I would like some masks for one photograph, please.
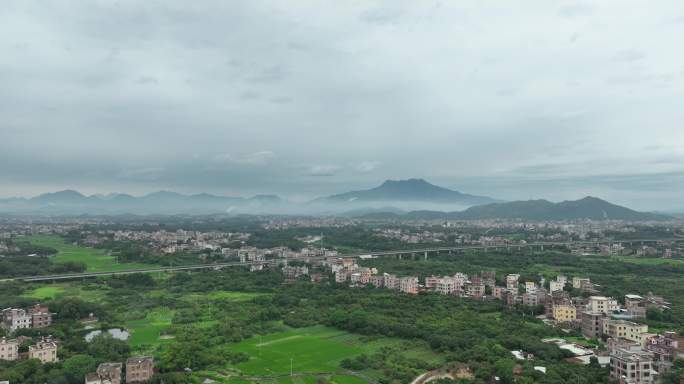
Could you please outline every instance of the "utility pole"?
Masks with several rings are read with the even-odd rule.
[[[291,365],[291,370],[290,375],[292,378],[293,374],[293,358],[290,359]]]

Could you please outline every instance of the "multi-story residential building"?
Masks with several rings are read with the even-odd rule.
[[[648,326],[644,324],[640,324],[628,321],[622,320],[604,319],[602,322],[602,334],[613,338],[624,339],[642,344],[644,341],[644,334],[648,332]]]
[[[556,278],[556,282],[561,284],[562,287],[564,287],[568,282],[567,276],[563,275],[558,275]]]
[[[126,360],[126,384],[132,383],[145,382],[151,379],[154,374],[154,361],[153,357],[131,357]]]
[[[384,286],[390,289],[398,289],[400,288],[399,284],[399,280],[396,275],[389,274],[385,273],[384,276]]]
[[[426,289],[430,290],[434,290],[438,282],[443,277],[435,276],[430,276],[425,278],[425,283],[424,285]]]
[[[485,293],[485,286],[481,281],[480,284],[476,284],[472,283],[468,284],[465,285],[465,292],[466,296],[476,299],[481,299],[484,297]]]
[[[610,377],[617,380],[622,384],[650,384],[655,382],[657,372],[653,368],[653,354],[637,346],[617,348],[610,353]]]
[[[57,343],[52,340],[48,338],[44,338],[40,340],[40,341],[33,345],[29,346],[29,359],[37,359],[41,361],[41,363],[53,363],[58,361],[57,354],[58,347]]]
[[[536,292],[537,288],[537,286],[535,282],[528,281],[526,282],[525,283],[525,292],[528,293],[533,294]]]
[[[453,294],[461,288],[456,284],[456,280],[450,277],[445,277],[438,280],[434,288],[435,292],[445,295],[449,295]]]
[[[376,287],[376,288],[380,288],[384,286],[384,276],[376,275],[372,275],[369,280],[369,283]]]
[[[35,306],[30,308],[27,312],[28,315],[31,316],[31,328],[42,328],[50,326],[52,322],[52,314],[47,306],[41,306],[40,304],[36,304]]]
[[[603,329],[602,321],[605,316],[603,313],[599,313],[587,311],[583,311],[580,316],[582,333],[585,338],[593,339],[597,339],[602,335]]]
[[[552,315],[555,321],[559,323],[573,322],[577,320],[576,306],[569,304],[562,304],[558,305],[553,305],[552,310]]]
[[[536,306],[540,304],[538,299],[538,295],[535,293],[529,293],[527,292],[522,295],[522,301],[523,305],[528,306]]]
[[[598,313],[609,314],[619,309],[619,306],[617,300],[613,298],[602,296],[591,296],[590,295],[586,310],[591,312]]]
[[[2,326],[11,333],[19,329],[31,328],[31,316],[23,309],[8,308],[2,311],[2,318],[3,316]]]
[[[13,361],[18,359],[19,355],[18,350],[19,346],[19,342],[15,339],[10,340],[3,337],[0,341],[0,360]]]
[[[345,270],[340,270],[335,272],[335,282],[338,283],[343,283],[346,281],[347,281],[349,275],[347,271]]]
[[[573,276],[572,283],[573,288],[578,289],[583,289],[582,287],[588,285],[586,284],[591,284],[591,282],[589,278],[574,277]]]
[[[418,277],[400,277],[399,280],[399,290],[402,292],[412,294],[418,294]]]
[[[658,335],[647,338],[645,342],[645,349],[654,354],[654,361],[657,371],[661,374],[670,370],[675,359],[684,359],[684,337],[680,336],[674,332],[666,332],[662,335]]]
[[[565,284],[558,281],[550,281],[549,284],[549,290],[550,292],[563,291]]]
[[[308,275],[309,271],[308,267],[304,266],[283,266],[282,270],[284,278],[288,280],[294,280],[301,276]]]
[[[85,384],[121,384],[122,368],[122,363],[102,363],[97,368],[96,372],[88,373],[85,379]]]
[[[517,274],[508,274],[506,278],[506,288],[509,290],[513,291],[514,290],[517,294],[518,286],[518,281],[521,275]]]
[[[507,291],[507,289],[503,287],[494,287],[492,291],[492,294],[494,298],[501,300],[503,300],[505,292]]]
[[[647,310],[647,303],[643,297],[638,295],[632,294],[626,294],[625,297],[625,308],[632,318],[645,318]]]

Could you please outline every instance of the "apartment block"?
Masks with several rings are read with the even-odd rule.
[[[611,352],[610,357],[610,377],[617,380],[622,384],[651,384],[655,382],[657,372],[653,368],[653,354],[637,346],[632,347],[618,348]]]
[[[58,361],[57,354],[58,347],[57,343],[52,340],[48,338],[45,338],[40,340],[40,341],[33,345],[29,346],[29,359],[37,359],[41,361],[41,363],[53,363]]]
[[[552,310],[552,315],[555,321],[561,323],[572,322],[577,319],[577,314],[576,309],[574,305],[560,304],[562,305],[553,305]]]
[[[644,340],[643,334],[648,333],[648,326],[644,324],[640,324],[623,320],[604,319],[602,323],[602,332],[603,334],[613,338],[621,338],[641,344]]]
[[[15,339],[10,340],[3,337],[0,341],[0,360],[11,361],[17,360],[19,356],[18,351],[19,346],[19,342]]]
[[[154,361],[153,357],[132,357],[126,360],[126,384],[133,383],[145,382],[151,379],[154,374]]]
[[[619,309],[618,303],[616,299],[610,297],[600,296],[590,296],[587,305],[587,311],[598,313],[609,314]]]
[[[602,335],[603,329],[602,321],[605,316],[603,313],[599,313],[583,311],[580,316],[582,333],[585,338],[593,339],[597,339]]]

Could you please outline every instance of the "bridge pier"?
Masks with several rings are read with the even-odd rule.
[[[427,260],[428,258],[428,253],[429,252],[425,251],[424,256],[424,260]]]

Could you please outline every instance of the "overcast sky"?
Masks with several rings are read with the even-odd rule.
[[[537,198],[560,200],[594,195],[642,209],[684,208],[684,4],[681,0],[573,2],[557,1],[293,1],[4,1],[0,13],[0,196],[29,196],[70,187],[86,193],[127,192],[137,195],[161,189],[239,196],[273,192],[295,200],[373,186],[388,178],[422,177],[438,185],[507,200]]]

